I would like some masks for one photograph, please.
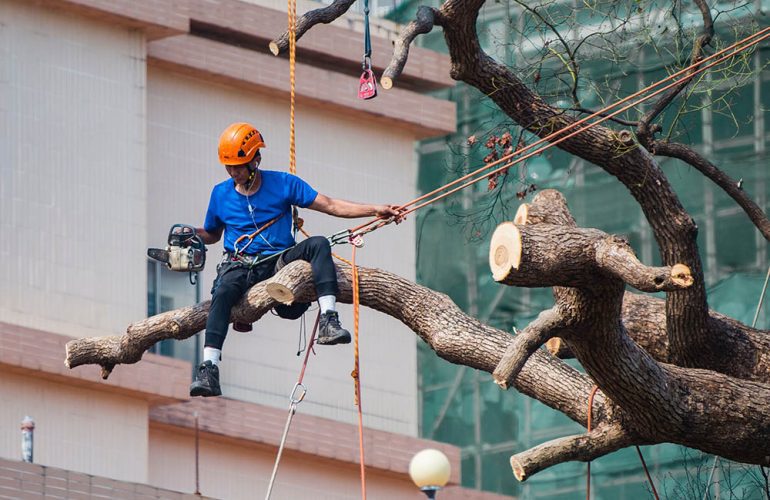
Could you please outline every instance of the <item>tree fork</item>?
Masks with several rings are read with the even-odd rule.
[[[503,389],[507,389],[532,354],[550,338],[556,336],[558,328],[564,326],[561,316],[556,309],[552,309],[541,312],[539,316],[522,331],[515,335],[493,373],[493,380]]]

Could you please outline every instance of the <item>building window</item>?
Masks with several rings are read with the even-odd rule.
[[[148,261],[147,265],[148,279],[148,304],[147,311],[148,317],[182,307],[193,305],[200,302],[200,280],[194,286],[190,282],[188,273],[174,272],[158,261]],[[189,361],[196,367],[200,361],[200,333],[184,340],[167,339],[157,343],[149,349],[150,352]]]

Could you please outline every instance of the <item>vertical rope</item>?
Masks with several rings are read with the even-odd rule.
[[[653,494],[656,500],[660,500],[656,489],[648,469],[646,463],[642,454],[639,446],[635,446],[637,451],[643,467],[646,477],[651,488]]]
[[[297,405],[304,399],[306,392],[304,385],[302,384],[309,358],[309,355],[313,347],[320,320],[320,307],[306,352],[300,374],[290,396],[290,404],[286,422],[281,439],[265,498],[265,500],[270,500],[272,491],[274,486],[283,451],[293,417],[296,412]]]
[[[598,389],[596,384],[592,389],[590,393],[588,401],[587,422],[587,432],[591,432],[592,418],[592,409],[594,397]],[[591,468],[591,461],[588,461],[587,466],[586,491],[586,499],[590,500],[591,474],[590,470]]]
[[[365,464],[364,457],[363,425],[362,418],[361,392],[359,366],[359,308],[360,304],[359,297],[359,280],[357,267],[355,263],[356,251],[356,246],[353,244],[351,261],[352,269],[353,309],[354,313],[354,369],[351,375],[354,379],[355,393],[355,403],[358,408],[358,424],[361,488],[362,500],[366,500]]]
[[[288,19],[289,41],[290,82],[290,109],[289,170],[290,173],[296,175],[295,130],[295,74],[296,52],[296,0],[288,0]]]

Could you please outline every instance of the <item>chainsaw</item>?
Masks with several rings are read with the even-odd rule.
[[[194,227],[184,224],[174,224],[169,231],[168,244],[165,249],[149,248],[146,254],[153,259],[165,263],[169,270],[190,273],[190,282],[194,285],[193,274],[203,270],[205,264],[206,248],[201,238],[197,235]]]

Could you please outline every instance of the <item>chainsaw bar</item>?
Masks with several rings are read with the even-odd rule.
[[[170,254],[168,250],[155,248],[148,248],[147,255],[151,258],[160,262],[168,264],[170,260]]]

